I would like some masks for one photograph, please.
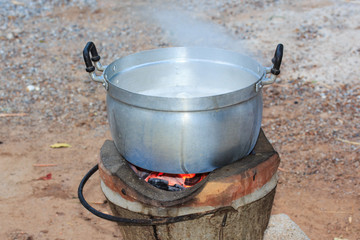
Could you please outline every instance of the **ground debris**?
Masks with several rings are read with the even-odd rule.
[[[46,175],[38,178],[37,180],[51,180],[52,178],[52,173],[49,173]]]
[[[50,145],[51,148],[67,148],[71,147],[71,145],[67,143],[58,143]]]
[[[9,235],[9,239],[14,240],[34,240],[34,239],[33,235],[31,235],[21,230],[16,230],[12,232]]]

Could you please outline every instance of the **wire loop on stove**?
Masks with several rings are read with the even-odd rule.
[[[196,219],[202,217],[206,215],[212,214],[223,209],[217,209],[201,213],[196,213],[185,215],[174,217],[155,217],[151,219],[138,219],[122,218],[117,216],[106,214],[97,210],[90,205],[85,199],[83,195],[83,190],[86,183],[89,179],[99,168],[97,164],[84,176],[79,185],[78,190],[78,197],[82,205],[89,211],[93,214],[99,217],[107,220],[125,224],[130,225],[139,225],[144,226],[157,225],[174,223],[184,221]]]

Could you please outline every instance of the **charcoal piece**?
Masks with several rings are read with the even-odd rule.
[[[168,191],[180,191],[186,188],[178,184],[176,184],[172,186],[168,186]]]
[[[186,178],[184,183],[186,183],[184,184],[190,186],[194,185],[201,180],[201,176],[202,176],[201,174],[197,174],[192,178]]]
[[[161,179],[155,178],[151,178],[148,180],[148,184],[149,183],[155,187],[163,190],[168,190],[169,186],[168,185],[168,181]]]

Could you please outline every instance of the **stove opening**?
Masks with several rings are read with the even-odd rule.
[[[209,173],[204,173],[194,174],[196,173],[188,174],[171,174],[159,172],[150,171],[133,165],[129,163],[134,172],[142,179],[157,188],[168,191],[179,191],[193,186],[198,183],[206,177]]]

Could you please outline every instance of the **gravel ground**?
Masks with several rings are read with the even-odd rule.
[[[360,32],[360,5],[358,1],[243,1],[169,1],[166,5],[159,1],[123,1],[119,2],[88,0],[64,1],[22,0],[0,1],[0,49],[1,69],[0,86],[0,114],[27,113],[22,117],[0,117],[0,156],[9,159],[9,163],[0,161],[3,166],[0,171],[8,171],[18,146],[43,139],[58,140],[56,136],[75,141],[85,141],[90,146],[96,142],[94,149],[87,149],[89,156],[96,154],[104,138],[109,137],[106,115],[105,91],[99,84],[91,82],[85,71],[81,53],[87,41],[91,40],[96,43],[103,65],[123,56],[147,49],[183,45],[208,45],[245,52],[268,67],[276,44],[282,42],[285,48],[281,77],[272,86],[264,88],[264,108],[263,127],[266,134],[280,154],[282,159],[279,185],[274,207],[274,213],[286,213],[298,224],[311,239],[330,239],[336,237],[356,239],[360,236],[360,146],[360,88],[357,84],[359,80]],[[69,176],[84,173],[80,162],[75,170],[65,168]],[[9,198],[2,197],[0,203],[12,210]],[[64,183],[70,192],[75,189],[77,183],[69,182]],[[6,237],[16,235],[17,230],[6,229]],[[177,29],[196,29],[183,33]],[[31,170],[28,174],[43,172],[36,170]],[[174,12],[176,18],[169,16],[168,12]],[[83,224],[85,229],[95,226]],[[33,237],[41,233],[30,232]],[[19,179],[15,186],[23,184]],[[28,161],[39,162],[39,158]],[[32,182],[28,187],[36,188]],[[107,239],[112,239],[112,231]],[[24,201],[19,197],[15,201]],[[31,152],[37,150],[29,147]],[[89,158],[88,163],[95,162]]]

